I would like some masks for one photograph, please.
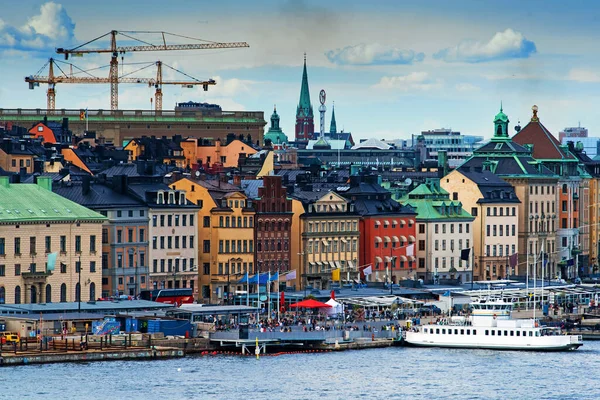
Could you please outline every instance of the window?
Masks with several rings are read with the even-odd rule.
[[[122,243],[122,230],[117,230],[117,243]]]
[[[122,211],[118,210],[120,211],[117,211],[117,216],[118,218],[122,217]]]
[[[5,265],[0,265],[0,276],[5,276]]]
[[[15,264],[15,276],[20,276],[21,274],[21,265],[19,264]]]
[[[95,273],[96,271],[96,262],[94,261],[90,261],[90,273]]]
[[[178,249],[179,247],[180,238],[179,236],[175,236],[174,239],[174,248]]]
[[[178,225],[179,227],[180,217],[179,215],[175,215],[175,224],[176,228]],[[184,226],[185,226],[185,224],[181,225]],[[185,215],[184,216],[185,218]]]
[[[139,237],[138,241],[140,242],[144,242],[145,240],[145,230],[142,228],[140,228],[139,231]]]
[[[192,249],[194,248],[194,236],[190,236],[189,239],[189,248]]]
[[[51,236],[46,236],[45,239],[45,253],[51,253]],[[4,254],[3,250],[0,254]]]
[[[420,251],[425,251],[425,240],[419,240],[418,249]]]
[[[21,241],[19,237],[18,237],[14,239],[14,251],[15,255],[20,255],[21,253]],[[4,238],[0,239],[0,242],[2,242],[2,246],[3,248]]]
[[[210,217],[208,216],[204,216],[203,219],[203,227],[210,227]]]
[[[165,226],[165,215],[160,215],[160,226],[163,227]]]
[[[172,215],[168,215],[167,218],[167,226],[170,227],[172,226],[173,222],[173,217]]]
[[[210,240],[204,240],[203,243],[203,252],[206,253],[210,253]]]
[[[91,235],[90,238],[90,252],[95,252],[96,250],[96,237],[95,235]]]
[[[133,238],[133,229],[129,228],[128,231],[128,242],[131,243],[134,241]]]
[[[153,215],[152,220],[153,227],[157,227],[157,216],[155,215]]]
[[[189,216],[189,224],[190,226],[194,226],[194,215],[192,214],[190,215]]]
[[[30,237],[30,254],[35,255],[36,253],[36,237]]]
[[[419,234],[424,234],[425,232],[425,224],[419,224]]]

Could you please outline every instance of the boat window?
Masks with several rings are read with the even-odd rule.
[[[473,329],[473,335],[476,335],[477,334],[475,329],[474,331]]]
[[[514,331],[511,330],[510,332],[510,336],[514,336]]]
[[[452,334],[452,329],[448,329],[448,334]]]
[[[520,331],[516,331],[516,336],[519,337],[520,335]]]
[[[536,331],[535,334],[535,336],[540,336],[540,332],[538,331]]]
[[[464,335],[464,329],[461,329],[460,332],[461,335]]]
[[[506,329],[504,332],[504,336],[508,336],[508,332]]]
[[[428,333],[428,329],[426,328],[424,328],[424,333]]]
[[[446,334],[446,329],[442,329],[442,334]]]
[[[458,329],[455,329],[454,332],[455,335],[458,335]]]
[[[530,337],[533,336],[532,331],[529,331],[529,335]]]
[[[495,336],[495,330],[491,330],[491,335],[494,336]]]
[[[470,329],[467,329],[466,331],[467,335],[470,335]]]
[[[488,336],[489,334],[489,330],[485,330],[485,335]]]
[[[436,334],[439,334],[439,330],[440,332],[439,328],[436,328]]]

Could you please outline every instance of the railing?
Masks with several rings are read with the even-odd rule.
[[[299,342],[304,341],[329,341],[344,338],[352,341],[357,339],[374,337],[380,339],[386,338],[389,339],[396,338],[398,334],[398,330],[384,330],[378,329],[374,331],[354,330],[341,330],[320,331],[312,331],[306,332],[302,331],[282,332],[260,332],[252,330],[248,332],[248,339],[241,339],[238,331],[221,331],[210,333],[210,340],[254,340],[257,338],[261,340],[293,341]]]

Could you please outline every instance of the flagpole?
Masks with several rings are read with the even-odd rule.
[[[245,305],[249,306],[249,277],[248,270],[246,274],[247,294],[247,304]]]
[[[88,111],[87,107],[85,111],[86,127],[86,132],[88,132],[89,128],[89,121]]]
[[[268,314],[267,319],[270,319],[271,317],[271,308],[270,289],[270,283],[271,279],[270,270],[269,268],[268,274],[267,285],[266,290],[267,288],[267,298],[268,304],[267,308]]]
[[[542,271],[541,276],[541,295],[542,311],[543,314],[543,306],[544,302],[543,298],[544,294],[544,267],[545,269],[544,260],[544,253],[545,249],[544,245],[544,241],[542,238],[542,248],[541,259],[542,257],[541,264]]]
[[[526,292],[527,290],[526,297],[526,311],[528,311],[529,299],[529,240],[527,240],[526,249],[527,247],[527,251],[526,270]]]
[[[278,322],[280,319],[280,291],[279,278],[280,280],[279,271],[279,267],[278,265],[277,274],[277,316]]]

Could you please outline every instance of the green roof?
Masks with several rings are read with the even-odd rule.
[[[417,214],[417,220],[458,220],[463,219],[467,221],[473,220],[475,218],[462,208],[462,203],[458,201],[451,201],[448,192],[441,188],[438,183],[432,182],[427,182],[417,187],[400,200],[401,204],[413,206]]]
[[[8,184],[8,177],[0,177],[0,223],[31,222],[46,222],[51,221],[64,222],[80,220],[104,222],[107,218],[102,215],[52,192],[50,179],[46,177],[38,177],[38,184]]]

